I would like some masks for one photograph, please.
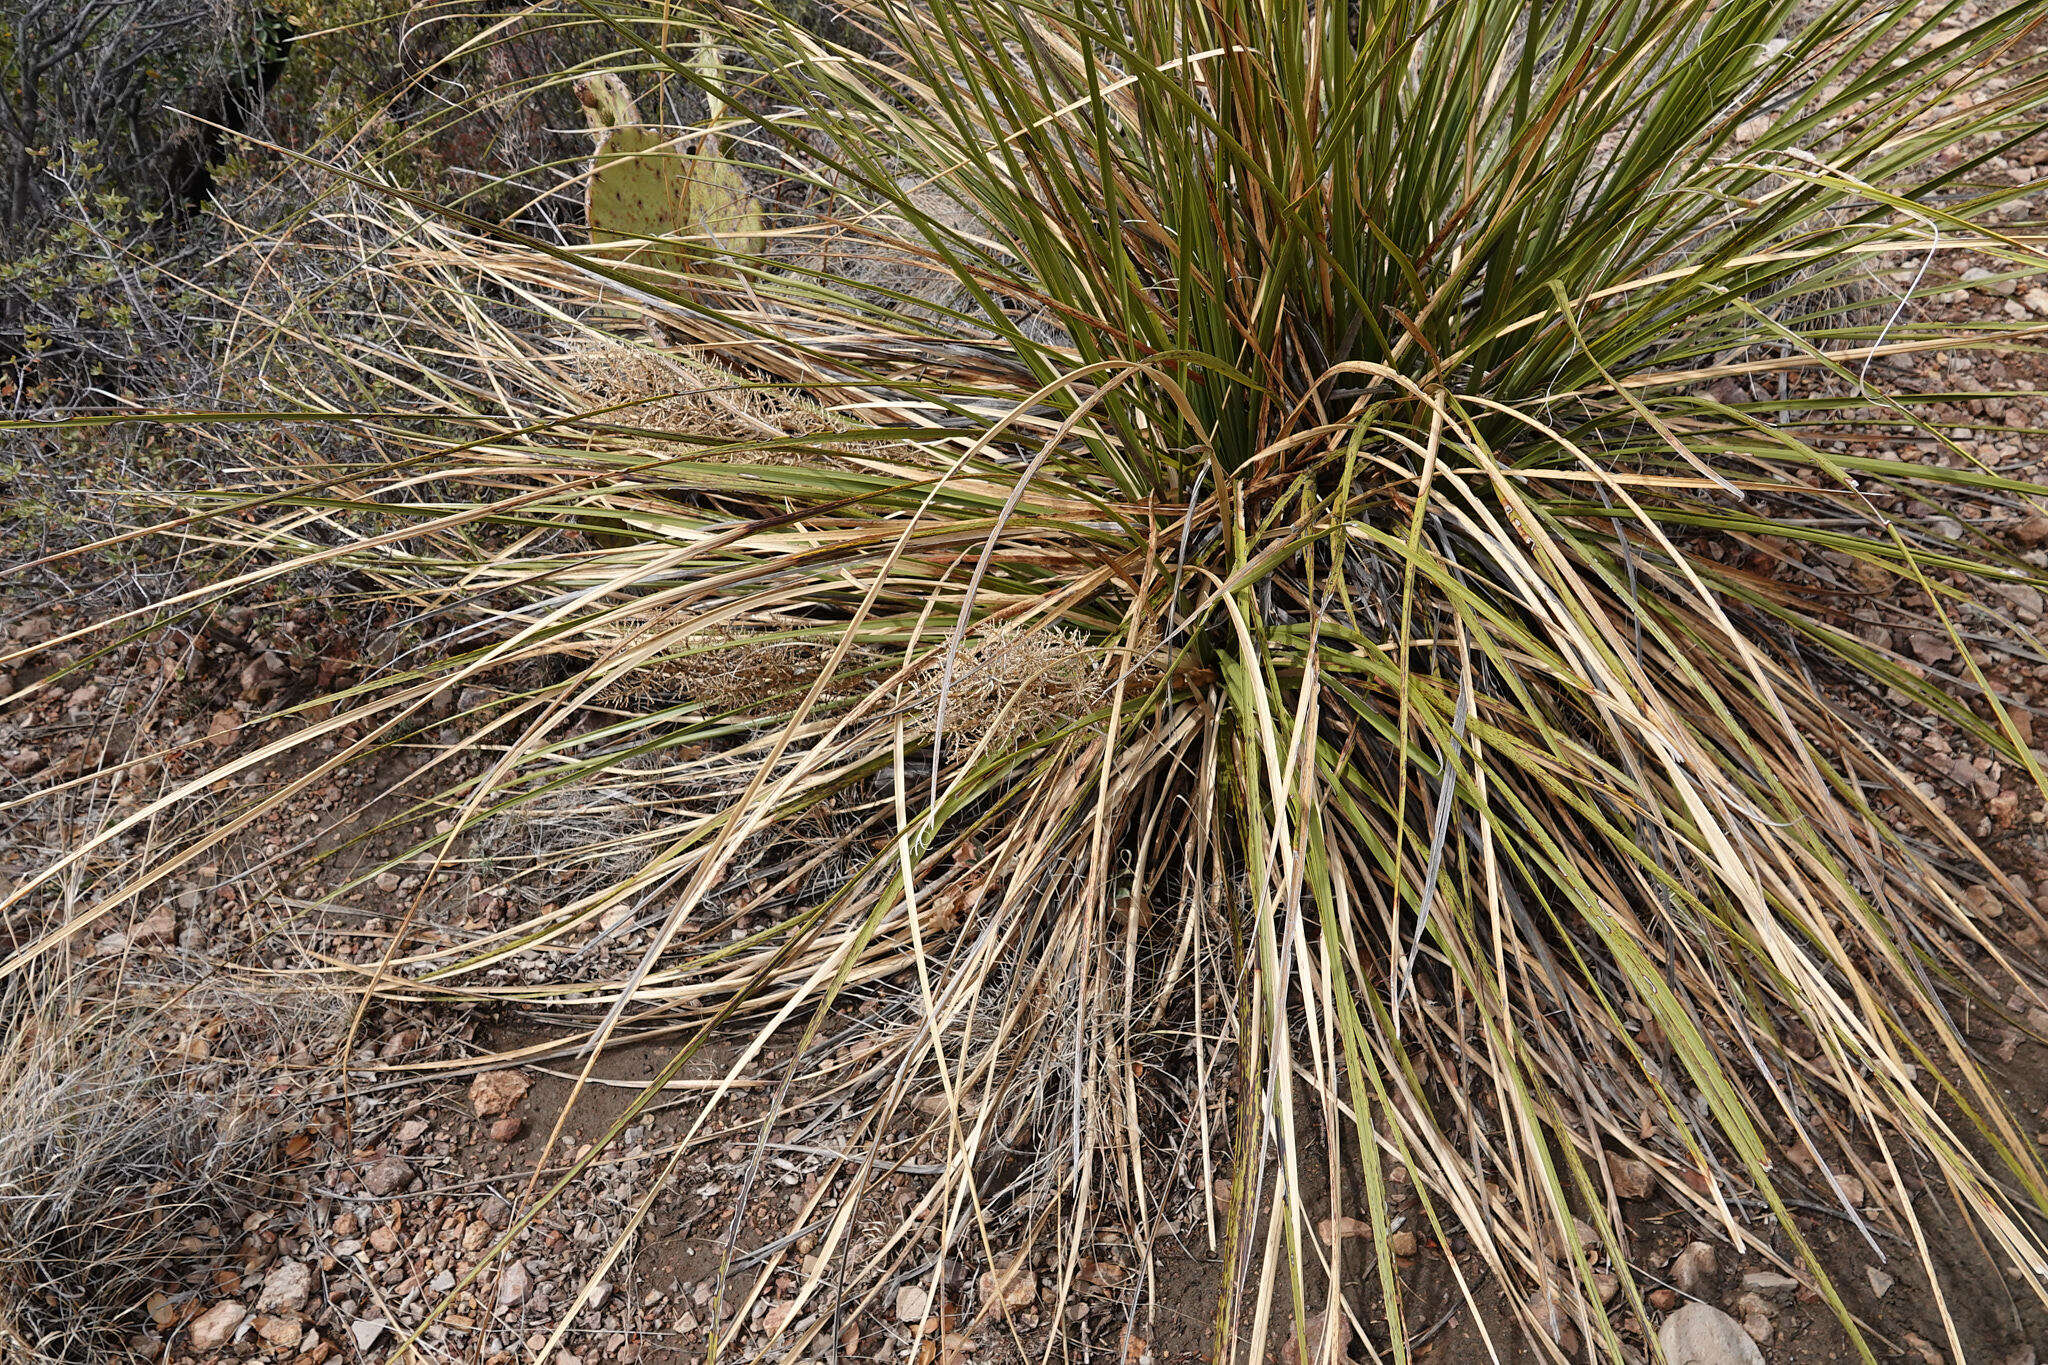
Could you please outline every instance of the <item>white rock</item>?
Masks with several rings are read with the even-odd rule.
[[[351,1331],[359,1350],[366,1351],[376,1344],[387,1328],[386,1322],[380,1319],[358,1319],[351,1324]]]
[[[1764,1359],[1755,1342],[1741,1324],[1719,1309],[1701,1302],[1692,1302],[1668,1316],[1659,1330],[1659,1344],[1669,1365],[1765,1365]]]
[[[314,1275],[309,1265],[297,1261],[285,1260],[273,1267],[266,1278],[257,1305],[258,1312],[274,1312],[281,1309],[294,1310],[302,1308],[310,1296],[314,1286]]]
[[[1882,1298],[1895,1282],[1894,1278],[1874,1265],[1866,1266],[1866,1273],[1875,1296]]]
[[[514,1261],[501,1273],[496,1292],[496,1302],[503,1307],[510,1307],[522,1302],[530,1292],[532,1284],[531,1277],[523,1262]]]
[[[225,1345],[248,1315],[248,1310],[241,1304],[229,1299],[216,1304],[192,1322],[189,1331],[189,1341],[192,1351],[201,1354],[210,1353]]]
[[[2048,316],[2048,289],[2036,287],[2027,291],[2024,296],[2024,301],[2027,307],[2037,315]]]

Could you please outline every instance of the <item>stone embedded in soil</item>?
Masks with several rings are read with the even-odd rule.
[[[1418,1240],[1415,1233],[1405,1229],[1391,1232],[1386,1242],[1390,1252],[1397,1257],[1412,1257],[1418,1251]]]
[[[241,1304],[231,1300],[224,1300],[206,1311],[192,1322],[189,1329],[189,1345],[194,1352],[203,1354],[215,1351],[227,1343],[248,1315],[248,1310]]]
[[[1333,1349],[1326,1349],[1325,1342],[1331,1323],[1331,1313],[1326,1309],[1310,1315],[1303,1324],[1298,1341],[1296,1334],[1290,1332],[1281,1349],[1283,1365],[1298,1365],[1300,1344],[1305,1342],[1309,1361],[1325,1362],[1329,1365],[1340,1365],[1347,1360],[1352,1334],[1348,1318],[1340,1309],[1335,1315],[1336,1338]]]
[[[1670,1265],[1671,1282],[1680,1290],[1688,1294],[1697,1294],[1707,1278],[1715,1274],[1718,1265],[1714,1248],[1705,1242],[1694,1241],[1682,1250]]]
[[[1609,1158],[1609,1171],[1617,1196],[1624,1199],[1638,1199],[1646,1197],[1654,1186],[1654,1173],[1648,1164],[1632,1158]]]
[[[511,1307],[523,1302],[531,1292],[532,1282],[530,1273],[522,1261],[514,1261],[501,1273],[496,1292],[496,1303],[502,1307]]]
[[[310,1296],[314,1286],[313,1270],[307,1264],[285,1259],[269,1270],[256,1306],[259,1312],[276,1312],[280,1310],[296,1310],[302,1308]]]
[[[1873,1294],[1881,1299],[1895,1283],[1894,1277],[1873,1265],[1866,1267],[1866,1272]]]
[[[1686,1305],[1668,1317],[1659,1329],[1658,1342],[1669,1365],[1766,1365],[1756,1343],[1742,1325],[1725,1313],[1709,1304],[1694,1302]]]
[[[412,1183],[414,1176],[411,1166],[401,1158],[387,1157],[373,1162],[364,1168],[361,1178],[363,1186],[374,1196],[382,1197],[401,1192]]]
[[[1743,1291],[1779,1298],[1788,1298],[1798,1290],[1799,1284],[1796,1279],[1774,1271],[1758,1270],[1745,1272],[1742,1277]]]
[[[469,1091],[469,1098],[473,1109],[480,1118],[498,1117],[509,1113],[530,1089],[531,1082],[519,1072],[510,1070],[484,1072],[473,1079]]]
[[[491,1140],[500,1143],[509,1143],[517,1140],[524,1132],[524,1120],[516,1116],[509,1116],[493,1120],[487,1133]]]
[[[1363,1238],[1372,1236],[1372,1227],[1369,1221],[1346,1215],[1338,1218],[1322,1220],[1318,1225],[1319,1236],[1325,1244],[1333,1245],[1340,1240],[1348,1238]]]

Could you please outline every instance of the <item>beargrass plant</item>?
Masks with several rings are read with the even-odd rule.
[[[466,838],[571,789],[632,793],[655,815],[585,847],[616,871],[486,930],[423,936],[424,892],[374,963],[328,962],[367,995],[498,1003],[574,1020],[587,1055],[660,1030],[681,1039],[666,1081],[720,1031],[745,1030],[738,1080],[772,1037],[794,1044],[769,1093],[863,1095],[859,1138],[802,1216],[820,1238],[777,1356],[825,1339],[880,1286],[1033,1245],[1052,1245],[1063,1297],[1109,1227],[1144,1269],[1166,1229],[1221,1259],[1218,1347],[1249,1359],[1287,1331],[1320,1359],[1339,1343],[1338,1314],[1310,1318],[1331,1278],[1365,1285],[1358,1350],[1410,1359],[1388,1175],[1407,1169],[1426,1236],[1464,1245],[1459,1292],[1498,1293],[1546,1354],[1640,1359],[1653,1276],[1619,1211],[1621,1160],[1703,1227],[1809,1277],[1865,1360],[1873,1352],[1788,1201],[1938,1271],[1906,1171],[1917,1168],[2032,1296],[2048,1295],[2048,1169],[1974,1048],[1986,1019],[2024,1029],[2042,974],[2011,935],[2047,928],[2022,885],[1901,765],[1893,720],[1937,725],[2040,788],[2022,714],[1991,684],[1986,585],[2042,582],[2008,536],[2044,496],[1933,411],[1984,394],[1918,382],[1916,362],[2032,350],[2041,324],[1929,315],[1966,261],[2020,279],[2043,263],[1985,166],[2043,129],[2031,46],[2044,9],[1782,1],[850,0],[830,21],[773,7],[590,0],[563,16],[613,36],[597,75],[719,136],[766,211],[744,243],[678,222],[648,258],[474,219],[355,174],[382,199],[324,227],[357,238],[371,305],[296,319],[270,346],[280,419],[349,424],[362,458],[279,476],[260,498],[186,502],[178,528],[261,553],[250,569],[193,597],[226,597],[312,561],[358,570],[367,597],[418,612],[421,648],[130,824],[296,748],[309,758],[278,792],[98,901],[102,915],[347,763],[413,735],[430,744],[414,783],[435,832],[408,855],[467,878]],[[885,1238],[852,1217],[909,1127],[943,1171]],[[600,932],[632,945],[625,969],[520,978],[506,966]],[[363,383],[292,390],[294,353]],[[745,1308],[793,1251],[724,1286]],[[1937,665],[1896,648],[1913,632],[1953,648]],[[1345,1216],[1374,1235],[1327,1243],[1317,1222]],[[50,930],[16,962],[56,950],[90,915]]]

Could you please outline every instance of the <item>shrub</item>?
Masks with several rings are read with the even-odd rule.
[[[629,80],[702,90],[776,220],[758,254],[702,234],[684,244],[727,267],[659,282],[399,193],[374,236],[381,309],[432,336],[397,357],[333,345],[366,369],[404,368],[417,409],[364,422],[385,455],[235,531],[281,560],[346,562],[447,624],[440,651],[355,692],[301,737],[337,741],[279,801],[464,695],[444,747],[484,753],[483,775],[421,798],[446,824],[429,851],[573,783],[661,791],[668,824],[631,873],[467,943],[418,946],[406,970],[478,989],[527,945],[594,929],[622,906],[652,926],[630,972],[516,990],[525,1001],[588,1013],[600,1050],[644,1010],[699,1025],[663,1079],[740,1010],[811,1043],[841,998],[906,982],[864,1132],[878,1143],[920,1085],[936,1089],[943,1190],[911,1215],[955,1253],[1009,1235],[1085,1239],[1099,1216],[1144,1243],[1162,1206],[1214,1231],[1230,1268],[1221,1328],[1233,1342],[1283,1297],[1303,1323],[1321,1201],[1299,1163],[1311,1135],[1357,1165],[1386,1321],[1402,1322],[1385,1170],[1409,1169],[1430,1231],[1467,1237],[1534,1339],[1558,1344],[1570,1322],[1618,1359],[1627,1345],[1597,1304],[1596,1261],[1612,1263],[1639,1317],[1644,1288],[1615,1219],[1610,1160],[1631,1153],[1680,1207],[1750,1242],[1721,1201],[1759,1199],[1857,1343],[1865,1340],[1791,1213],[1780,1155],[1818,1163],[1811,1197],[1869,1235],[1838,1174],[1872,1169],[1862,1141],[1922,1160],[1998,1255],[2042,1292],[2043,1160],[1975,1058],[1951,997],[2017,1026],[2043,996],[2012,935],[2039,922],[2021,887],[1898,766],[1888,719],[1928,717],[2041,784],[2020,720],[1987,674],[1980,591],[2043,578],[2005,539],[2047,489],[1991,468],[1894,363],[2038,344],[2038,325],[1928,316],[1959,252],[2012,276],[2040,267],[1976,172],[2038,127],[2043,82],[2008,64],[2039,3],[1964,22],[1845,3],[1247,5],[1243,0],[1071,0],[851,5],[832,38],[768,8],[602,5]],[[1021,1144],[1068,1155],[985,1189],[995,1152]],[[646,391],[591,382],[593,344]],[[544,662],[554,674],[475,699],[493,679]],[[1871,1192],[1912,1225],[1904,1188]]]

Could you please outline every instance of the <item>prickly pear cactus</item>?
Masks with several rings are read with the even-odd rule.
[[[715,257],[721,253],[752,254],[762,250],[761,210],[747,190],[738,167],[724,156],[715,133],[687,136],[679,147],[675,138],[641,123],[637,107],[624,82],[614,73],[604,73],[578,81],[575,90],[597,142],[586,190],[586,219],[593,245],[618,245],[605,257],[677,276],[726,273]],[[672,278],[652,282],[675,288],[684,282]]]

